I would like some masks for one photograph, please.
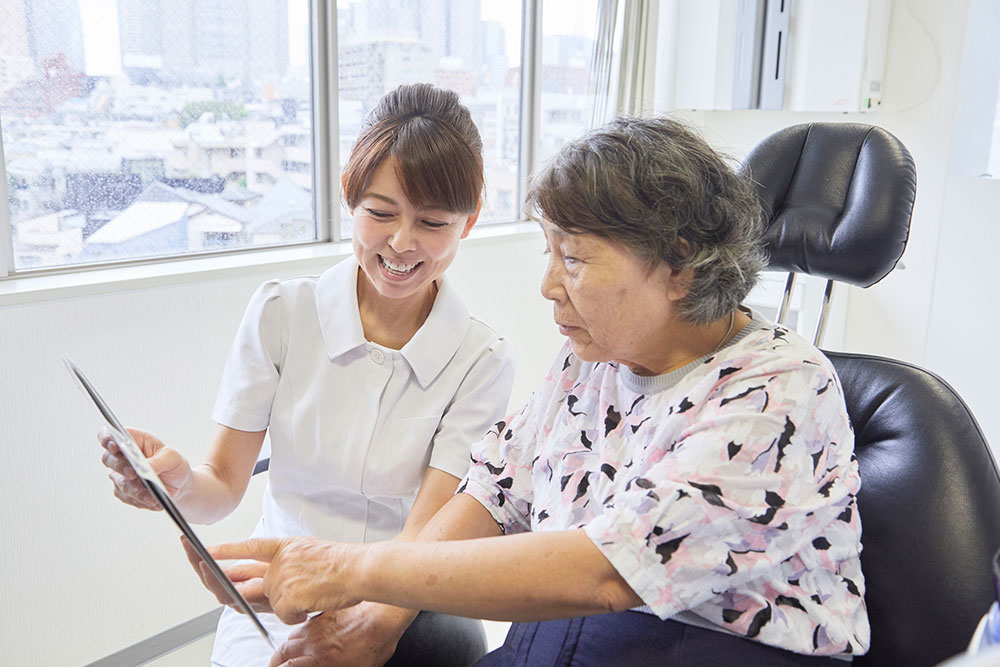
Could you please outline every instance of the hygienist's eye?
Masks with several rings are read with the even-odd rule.
[[[379,219],[387,219],[393,217],[393,214],[390,213],[369,208],[363,209],[372,217]]]
[[[433,229],[439,229],[444,228],[448,226],[448,222],[443,222],[432,220],[422,220],[423,224],[427,227]]]

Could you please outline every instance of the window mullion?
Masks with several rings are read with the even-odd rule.
[[[523,28],[521,61],[522,65],[521,96],[521,132],[518,198],[522,210],[521,217],[525,218],[527,213],[525,202],[530,174],[535,170],[539,143],[542,47],[542,18],[543,0],[524,0],[522,17]]]
[[[337,15],[336,3],[325,0],[312,0],[312,55],[315,201],[317,236],[320,241],[341,241],[340,208],[336,203],[339,199],[339,152],[337,37],[336,29]]]
[[[3,144],[2,119],[0,119],[0,279],[12,274],[14,270],[12,215],[8,190],[5,158]]]

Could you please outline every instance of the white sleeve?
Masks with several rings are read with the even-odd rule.
[[[222,425],[242,431],[260,431],[268,428],[272,405],[279,378],[283,351],[280,285],[277,281],[269,281],[258,288],[249,302],[227,359],[216,402],[212,411],[212,419]]]
[[[469,467],[471,446],[480,440],[492,426],[504,416],[513,383],[513,348],[509,342],[500,338],[482,352],[479,358],[470,368],[442,417],[433,441],[429,465],[460,478],[464,477]]]

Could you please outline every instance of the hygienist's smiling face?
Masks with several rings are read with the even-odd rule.
[[[574,354],[583,361],[618,361],[637,371],[655,366],[678,319],[676,302],[686,294],[686,284],[665,263],[652,270],[627,247],[592,234],[572,234],[548,221],[542,221],[549,263],[541,285],[542,295],[553,302],[555,320],[561,333],[569,338]]]
[[[370,183],[352,213],[354,217],[353,247],[360,266],[371,284],[382,296],[395,299],[422,298],[433,288],[432,284],[448,267],[456,254],[460,239],[465,238],[475,223],[478,213],[470,214],[434,209],[416,209],[406,197],[392,160],[386,160],[375,171]]]

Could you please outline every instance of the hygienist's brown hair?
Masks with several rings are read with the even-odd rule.
[[[455,92],[426,84],[409,84],[399,86],[382,97],[366,118],[359,137],[352,150],[342,175],[344,201],[351,210],[357,206],[369,185],[376,169],[387,160],[391,160],[408,199],[417,209],[438,209],[471,214],[477,211],[480,205],[483,186],[482,140],[468,110]]]

